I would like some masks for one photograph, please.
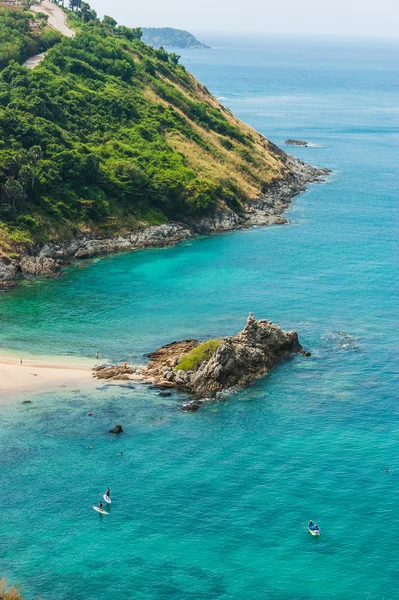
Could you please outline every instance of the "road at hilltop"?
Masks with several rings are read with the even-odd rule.
[[[48,24],[65,36],[70,38],[75,36],[75,32],[67,25],[67,19],[65,13],[55,4],[48,0],[43,0],[42,4],[32,5],[29,11],[36,13],[43,13],[48,15]],[[45,52],[30,57],[22,64],[29,69],[32,69],[38,65],[44,57],[46,53]]]
[[[74,37],[75,33],[72,29],[68,27],[65,13],[55,4],[48,0],[43,0],[42,4],[32,5],[30,9],[31,12],[39,13],[43,13],[49,16],[48,24],[65,36],[68,37]]]

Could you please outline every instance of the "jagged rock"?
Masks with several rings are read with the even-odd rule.
[[[9,282],[15,278],[18,272],[18,266],[16,261],[8,259],[5,256],[0,259],[0,283],[2,288],[4,289],[9,286]]]
[[[276,325],[264,319],[257,321],[251,316],[247,320],[247,326],[236,336],[222,338],[218,347],[208,356],[194,366],[192,370],[187,371],[165,368],[166,361],[182,357],[198,345],[198,340],[186,340],[169,344],[149,355],[151,361],[146,369],[142,371],[144,376],[155,381],[158,388],[168,385],[193,394],[198,398],[213,397],[219,392],[239,386],[246,386],[259,377],[265,374],[283,360],[289,358],[292,354],[304,352],[295,331],[286,332]],[[165,376],[169,378],[165,383]]]
[[[106,367],[95,367],[93,370],[93,377],[100,379],[127,380],[131,380],[130,375],[133,375],[135,371],[131,367],[117,366],[110,366]]]
[[[190,402],[192,403],[187,403],[182,405],[181,410],[184,412],[193,412],[198,411],[200,407],[200,403],[194,402]]]
[[[119,434],[123,432],[123,429],[121,425],[116,425],[113,429],[109,430],[109,433],[118,434]]]
[[[29,275],[45,277],[49,278],[58,276],[60,272],[60,266],[58,262],[54,259],[50,257],[40,254],[39,256],[26,256],[22,258],[20,264],[21,270],[23,275]]]
[[[0,281],[0,290],[1,292],[5,292],[10,290],[13,288],[18,286],[18,283],[14,281]]]
[[[287,139],[286,141],[285,139],[285,144],[288,145],[299,146],[308,147],[310,146],[309,142],[308,142],[301,140]]]

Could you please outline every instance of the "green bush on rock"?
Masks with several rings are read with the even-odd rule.
[[[202,361],[207,360],[212,356],[219,346],[221,342],[221,339],[213,339],[207,341],[200,344],[194,348],[189,352],[183,356],[178,364],[174,369],[179,370],[187,371],[194,370]]]

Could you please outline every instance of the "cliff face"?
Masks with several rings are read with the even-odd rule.
[[[239,386],[245,386],[270,371],[280,362],[299,352],[304,353],[296,332],[286,332],[276,325],[263,319],[258,321],[249,316],[246,326],[238,335],[217,340],[210,353],[204,350],[204,358],[190,361],[190,352],[197,350],[197,355],[201,356],[199,343],[194,340],[172,343],[149,355],[152,360],[146,369],[142,372],[144,377],[153,380],[160,386],[173,387],[191,394],[198,398],[213,397],[219,392]],[[188,368],[182,369],[178,366],[189,364]]]

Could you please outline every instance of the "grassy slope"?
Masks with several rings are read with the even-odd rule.
[[[106,28],[97,21],[84,26],[78,23],[78,35],[72,39],[64,39],[49,51],[44,61],[31,72],[11,62],[0,73],[0,253],[8,255],[33,242],[43,243],[47,240],[89,230],[104,235],[130,230],[143,223],[155,223],[184,218],[192,219],[211,212],[223,201],[239,210],[241,204],[258,196],[264,185],[283,174],[285,167],[266,139],[237,119],[176,61],[176,57],[161,50],[155,50],[137,40],[130,41],[116,29]]]
[[[181,358],[178,364],[174,369],[179,370],[187,371],[194,370],[205,360],[209,360],[221,343],[221,339],[213,339],[204,342],[195,347]]]

